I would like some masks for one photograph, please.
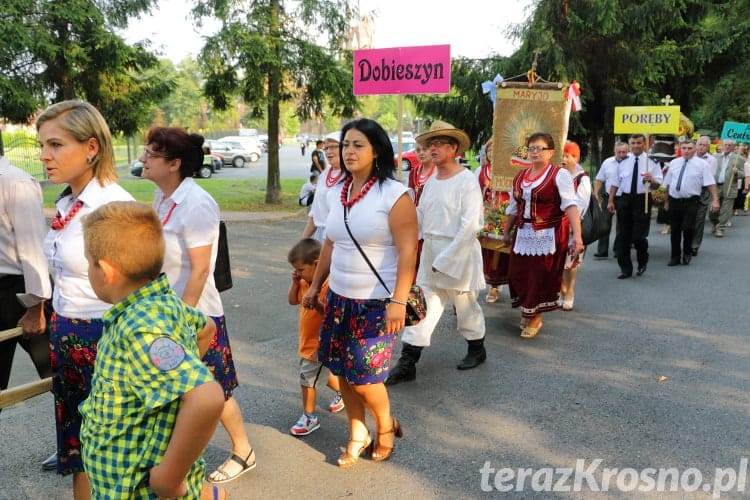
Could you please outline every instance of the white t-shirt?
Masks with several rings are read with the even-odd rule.
[[[392,293],[396,282],[398,254],[389,225],[389,215],[394,204],[408,190],[404,185],[393,179],[387,179],[381,184],[377,181],[367,194],[350,208],[348,217],[350,230],[375,268]],[[365,299],[386,298],[391,296],[383,287],[353,242],[344,224],[344,208],[340,201],[340,197],[343,183],[338,183],[327,192],[327,205],[330,209],[326,223],[326,237],[333,242],[329,280],[329,289],[342,296],[354,299]]]
[[[77,198],[85,203],[62,230],[50,230],[45,237],[44,250],[55,283],[52,304],[56,313],[67,318],[86,319],[100,318],[112,305],[98,299],[88,280],[88,264],[84,254],[83,231],[81,221],[83,216],[112,201],[133,201],[133,197],[118,184],[112,183],[102,187],[96,179],[92,179]],[[75,203],[70,193],[56,202],[57,209],[64,218]]]
[[[328,188],[327,181],[329,174],[333,180],[341,173],[341,170],[332,171],[329,165],[321,174],[318,178],[315,197],[308,216],[313,218],[314,225],[318,228],[322,228],[321,233],[323,236],[329,211],[329,205],[327,197],[327,192],[335,186]],[[342,175],[338,180],[339,185],[343,179]]]
[[[156,188],[153,206],[164,226],[165,256],[162,270],[166,273],[170,285],[179,296],[183,295],[190,273],[191,267],[188,249],[212,245],[209,274],[196,308],[205,314],[216,317],[224,315],[220,297],[214,281],[214,271],[218,245],[220,210],[214,199],[191,178],[185,178],[171,196],[166,198],[160,189]]]

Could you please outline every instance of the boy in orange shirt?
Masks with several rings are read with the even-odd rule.
[[[323,305],[326,301],[328,287],[327,278],[321,287],[317,309],[300,308],[299,321],[300,384],[304,412],[295,425],[290,428],[290,434],[297,436],[307,435],[319,428],[319,417],[315,414],[316,398],[315,386],[324,368],[317,358],[317,353],[319,346],[319,334],[324,312]],[[288,261],[294,269],[288,294],[289,305],[299,305],[313,278],[318,262],[321,246],[317,240],[310,238],[301,239],[289,252]],[[338,378],[329,372],[327,385],[337,393],[329,406],[329,411],[338,412],[344,409],[344,404],[340,394]]]

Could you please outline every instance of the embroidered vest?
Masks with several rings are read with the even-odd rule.
[[[561,199],[555,180],[560,167],[552,165],[543,181],[531,191],[530,219],[524,219],[526,203],[522,196],[522,189],[521,185],[523,176],[527,169],[521,170],[515,177],[513,183],[513,194],[518,206],[517,226],[530,222],[535,230],[557,227],[563,218],[564,212],[560,209]]]

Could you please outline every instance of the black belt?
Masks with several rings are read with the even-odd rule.
[[[699,201],[700,197],[700,196],[696,195],[685,198],[675,198],[669,195],[670,203],[686,203],[695,202]]]

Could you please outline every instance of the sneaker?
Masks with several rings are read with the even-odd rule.
[[[307,435],[318,429],[320,427],[319,420],[318,416],[309,416],[303,413],[302,415],[293,427],[290,428],[290,432],[292,435],[301,436]]]
[[[340,392],[336,392],[335,396],[329,405],[329,411],[333,413],[337,413],[341,411],[345,408],[345,403],[344,403]]]

